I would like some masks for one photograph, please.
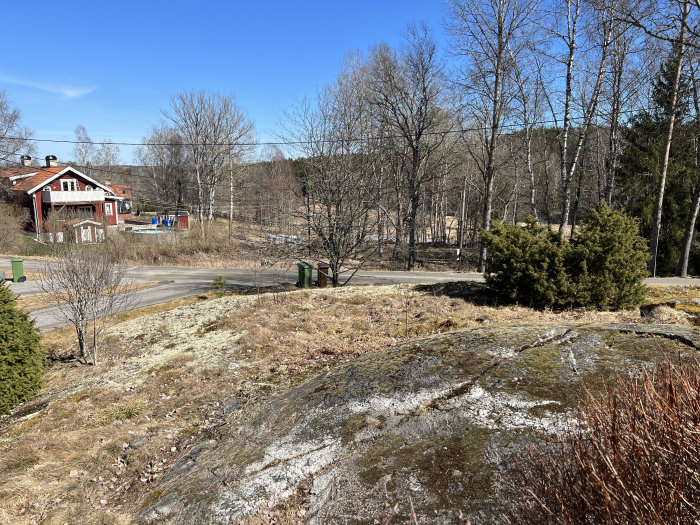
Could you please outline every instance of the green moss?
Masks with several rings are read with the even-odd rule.
[[[73,395],[68,398],[68,401],[74,403],[78,403],[83,400],[89,397],[90,393],[85,391],[81,391]]]
[[[577,341],[559,345],[551,344],[524,350],[514,358],[503,362],[483,379],[487,384],[487,389],[506,392],[514,395],[525,394],[537,399],[557,401],[559,403],[532,409],[533,415],[541,415],[544,410],[567,411],[577,406],[583,395],[582,385],[593,391],[600,391],[620,373],[624,374],[629,368],[631,361],[639,365],[656,361],[674,350],[684,348],[680,342],[661,341],[656,337],[647,337],[614,331],[601,334],[597,343],[584,339],[590,332],[581,328],[581,338]],[[580,361],[571,362],[570,351],[577,345],[583,345],[585,357]]]
[[[411,326],[409,332],[414,335],[420,336],[430,334],[447,332],[459,328],[460,324],[457,320],[450,318],[434,318],[422,323],[419,323]]]
[[[415,442],[403,436],[391,434],[380,439],[358,459],[361,481],[370,487],[374,487],[384,475],[391,475],[392,483],[388,490],[407,483],[409,479],[415,479],[433,496],[436,508],[443,508],[457,504],[461,506],[464,502],[486,498],[491,494],[491,479],[494,468],[484,460],[486,450],[493,436],[493,432],[483,428],[472,428],[461,434],[441,434],[437,433]]]
[[[140,508],[144,509],[152,505],[156,502],[163,496],[164,492],[162,489],[156,489],[148,495],[142,504]]]
[[[361,414],[352,417],[346,420],[342,427],[340,432],[341,436],[341,441],[344,446],[353,441],[357,433],[367,426],[367,418],[365,414]]]
[[[116,404],[102,411],[101,415],[96,422],[98,426],[105,426],[117,421],[126,421],[138,416],[142,411],[144,406],[144,402],[140,400],[135,400],[117,404]]]

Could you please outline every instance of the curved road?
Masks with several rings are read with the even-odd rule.
[[[223,275],[230,288],[245,288],[283,284],[294,284],[297,280],[296,268],[287,271],[275,270],[264,270],[256,271],[245,269],[197,268],[153,266],[132,266],[127,268],[126,277],[134,283],[141,283],[159,281],[168,281],[162,284],[137,293],[137,308],[171,301],[211,290],[210,284],[217,275]],[[397,284],[408,283],[412,284],[457,281],[483,282],[483,275],[478,273],[461,272],[387,271],[358,271],[353,277],[351,282],[355,284]],[[37,327],[44,331],[65,325],[65,321],[55,309],[48,308],[32,312],[32,316],[36,321]],[[647,284],[669,286],[700,286],[700,278],[650,278],[645,281]],[[28,280],[23,283],[9,283],[11,290],[18,295],[31,295],[42,293],[37,282]],[[24,264],[25,272],[41,272],[43,265],[41,260],[26,258]],[[0,257],[0,269],[9,269],[11,265],[9,258]]]

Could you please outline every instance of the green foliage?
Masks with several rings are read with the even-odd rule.
[[[570,270],[575,286],[576,303],[603,309],[619,309],[627,306],[641,304],[647,291],[642,281],[648,276],[647,263],[649,255],[646,240],[639,236],[637,221],[621,212],[612,210],[603,203],[583,223],[572,244]]]
[[[226,280],[222,274],[218,274],[215,278],[210,285],[214,292],[219,295],[223,295],[226,290],[227,284]]]
[[[504,299],[535,307],[591,306],[602,309],[618,309],[642,303],[645,295],[643,280],[647,275],[646,264],[648,257],[646,241],[639,235],[637,222],[620,211],[614,211],[603,204],[583,222],[580,233],[570,242],[563,240],[559,234],[545,229],[530,217],[527,227],[507,226],[495,220],[492,230],[482,232],[489,254],[486,266],[487,284]]]
[[[535,219],[529,217],[527,228],[522,228],[503,224],[499,221],[494,221],[491,230],[482,232],[482,237],[487,246],[489,255],[486,264],[487,284],[508,301],[515,301],[531,306],[560,305],[569,294],[570,284],[565,267],[567,245],[563,241],[558,233],[549,231],[538,225]]]
[[[657,75],[653,91],[654,104],[633,117],[624,131],[625,149],[621,157],[619,171],[616,175],[617,187],[615,199],[633,216],[639,217],[642,235],[649,238],[654,220],[653,215],[659,182],[659,176],[667,132],[673,81],[677,65],[677,53],[673,49]],[[671,275],[675,273],[681,254],[685,229],[691,206],[691,199],[697,179],[697,171],[694,139],[697,135],[697,123],[690,111],[690,87],[688,77],[682,74],[675,114],[676,118],[667,174],[662,221],[656,265],[658,275]],[[692,249],[689,263],[689,273],[700,272],[700,251]]]
[[[0,283],[0,414],[6,414],[15,406],[25,401],[40,387],[43,369],[40,357],[40,336],[32,321],[27,314],[17,308],[15,298],[9,289],[4,283]]]

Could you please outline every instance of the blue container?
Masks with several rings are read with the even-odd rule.
[[[152,223],[153,225],[157,225],[158,223],[158,219],[157,217],[153,217],[152,219]]]
[[[165,220],[164,220],[166,228],[171,228],[172,226],[172,220],[167,219]]]

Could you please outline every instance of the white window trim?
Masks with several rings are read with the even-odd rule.
[[[113,214],[113,207],[112,203],[105,203],[105,215],[110,216],[114,215]]]

